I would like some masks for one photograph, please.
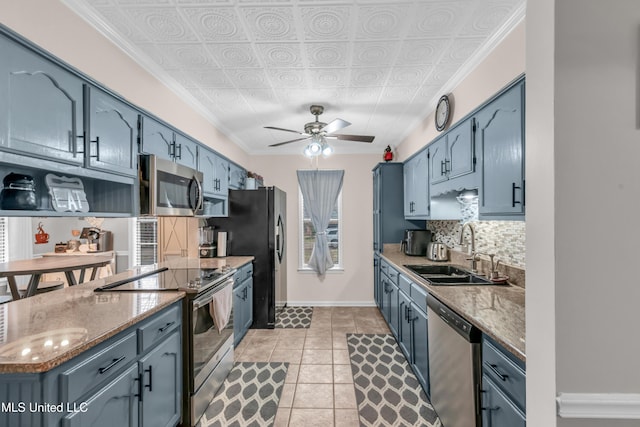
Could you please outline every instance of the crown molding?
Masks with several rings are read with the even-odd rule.
[[[61,0],[64,4],[86,22],[99,33],[121,50],[134,61],[178,96],[187,104],[208,121],[234,143],[249,154],[252,154],[244,142],[237,138],[207,109],[175,80],[145,54],[124,39],[116,32],[90,7],[83,0]]]

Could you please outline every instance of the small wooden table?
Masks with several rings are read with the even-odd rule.
[[[51,257],[47,257],[24,260],[19,260],[0,263],[0,277],[6,277],[14,300],[21,298],[14,276],[31,275],[27,289],[24,297],[28,297],[34,295],[42,274],[60,272],[64,272],[68,283],[71,286],[84,282],[86,268],[92,268],[90,279],[94,281],[98,268],[112,263],[112,256],[70,256],[61,258]],[[76,279],[73,270],[80,270],[79,283]]]

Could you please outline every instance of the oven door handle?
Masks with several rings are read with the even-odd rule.
[[[207,293],[193,300],[193,311],[196,311],[206,305],[212,302],[213,296],[217,293],[223,288],[227,286],[233,286],[234,281],[233,278],[229,278],[221,285],[214,290]]]

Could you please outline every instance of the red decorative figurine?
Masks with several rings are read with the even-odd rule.
[[[383,157],[386,162],[393,160],[393,154],[390,146],[388,145],[385,149],[384,155]]]

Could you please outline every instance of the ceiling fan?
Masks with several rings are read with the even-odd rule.
[[[374,140],[373,136],[338,134],[334,133],[352,124],[339,118],[335,119],[328,124],[319,121],[317,117],[323,113],[324,107],[320,105],[310,105],[310,111],[315,117],[315,121],[305,124],[304,128],[304,132],[276,127],[270,126],[264,127],[267,129],[279,130],[303,135],[303,137],[290,140],[269,145],[269,147],[275,147],[299,141],[311,140],[309,147],[313,150],[317,149],[318,153],[328,145],[324,139],[332,139],[353,141],[370,143]]]

